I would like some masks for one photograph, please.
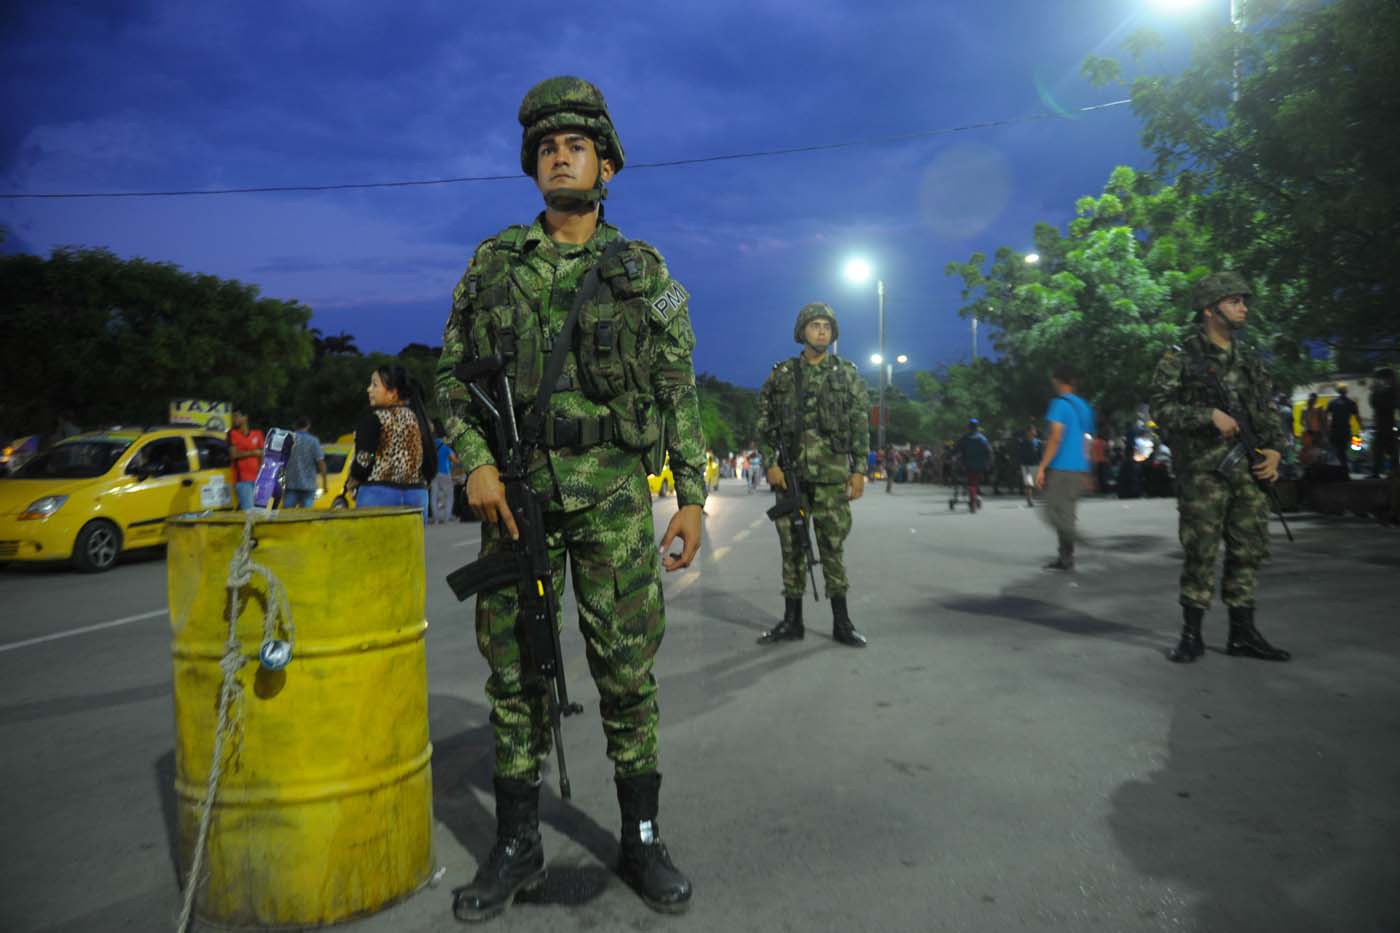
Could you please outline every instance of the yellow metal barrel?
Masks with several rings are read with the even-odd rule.
[[[421,513],[393,508],[350,511],[290,511],[255,524],[252,560],[274,572],[288,595],[295,632],[292,660],[281,671],[266,671],[258,662],[268,593],[259,575],[240,590],[237,632],[243,659],[236,675],[241,691],[230,709],[196,909],[201,919],[229,927],[298,927],[328,924],[373,912],[417,890],[432,874],[432,808],[425,647],[423,531]],[[244,514],[227,512],[173,519],[169,528],[168,591],[172,624],[178,820],[182,871],[190,870],[210,773],[228,634],[228,568],[244,532]]]

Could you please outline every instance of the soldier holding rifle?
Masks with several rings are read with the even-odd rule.
[[[1185,554],[1179,589],[1184,621],[1179,643],[1169,656],[1173,662],[1191,663],[1204,655],[1201,626],[1213,592],[1221,539],[1226,543],[1221,594],[1229,615],[1227,654],[1283,662],[1291,655],[1271,645],[1255,627],[1256,573],[1269,554],[1269,487],[1277,478],[1282,446],[1281,428],[1271,408],[1272,385],[1261,359],[1236,338],[1245,324],[1251,291],[1241,275],[1226,271],[1206,276],[1193,285],[1191,297],[1198,327],[1164,355],[1155,372],[1150,400],[1155,419],[1167,428],[1178,466],[1179,536]]]
[[[839,333],[835,313],[826,303],[812,303],[800,309],[793,336],[804,349],[798,356],[776,363],[760,392],[758,420],[759,442],[769,484],[778,492],[780,503],[790,475],[797,478],[807,501],[803,516],[816,535],[827,595],[832,605],[834,640],[853,647],[864,647],[867,639],[854,627],[847,610],[848,583],[841,549],[851,529],[850,501],[861,497],[864,488],[863,459],[869,447],[869,407],[867,386],[853,364],[826,352]],[[759,638],[760,645],[804,638],[802,606],[808,562],[789,516],[774,518],[782,552],[785,613],[779,624]],[[781,464],[775,457],[781,444],[786,459]]]
[[[659,573],[689,567],[700,546],[704,455],[691,355],[694,344],[686,294],[653,246],[628,240],[603,220],[604,185],[625,165],[623,151],[600,90],[583,79],[557,76],[530,89],[520,107],[522,168],[544,196],[545,209],[530,226],[512,226],[481,243],[454,294],[437,381],[449,441],[468,474],[468,501],[484,521],[481,563],[521,550],[518,517],[527,513],[503,485],[499,422],[487,406],[510,405],[530,460],[523,468],[536,501],[549,557],[540,568],[552,585],[551,607],[562,601],[565,557],[569,559],[590,671],[600,694],[600,710],[622,815],[620,874],[653,909],[676,913],[688,907],[692,884],[675,866],[658,834],[658,707],[652,665],[666,626]],[[543,883],[545,861],[538,826],[541,763],[552,750],[552,692],[526,669],[530,646],[517,630],[528,614],[518,586],[482,589],[476,603],[476,640],[492,671],[486,687],[495,739],[496,844],[470,884],[457,892],[453,911],[460,920],[483,920],[502,912],[516,894]],[[678,538],[683,550],[658,562],[644,460],[659,469],[661,448],[669,453],[679,507],[662,538],[663,552]],[[486,393],[491,359],[498,357],[510,392]],[[474,392],[457,374],[482,373]]]

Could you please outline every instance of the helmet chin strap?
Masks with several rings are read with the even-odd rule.
[[[572,213],[588,213],[606,199],[607,191],[603,184],[601,165],[595,185],[588,189],[556,189],[544,195],[544,199],[548,207],[559,212]]]

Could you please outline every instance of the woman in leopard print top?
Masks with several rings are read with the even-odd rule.
[[[428,503],[427,485],[436,473],[436,459],[430,430],[416,381],[401,365],[382,366],[373,373],[367,391],[371,408],[358,422],[355,437],[356,447],[347,486],[355,496],[357,507],[406,506],[421,508],[426,522]]]

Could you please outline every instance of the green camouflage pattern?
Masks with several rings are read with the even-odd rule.
[[[1268,501],[1265,493],[1247,471],[1233,471],[1227,476],[1205,471],[1190,471],[1179,477],[1179,538],[1185,553],[1180,581],[1180,601],[1183,606],[1206,609],[1210,606],[1222,536],[1225,543],[1225,557],[1221,585],[1222,602],[1229,607],[1254,607],[1258,571],[1269,555]]]
[[[544,80],[529,90],[522,101],[518,115],[523,130],[521,156],[522,171],[533,178],[536,173],[538,143],[545,134],[565,129],[584,129],[594,139],[599,159],[611,159],[615,171],[622,171],[625,155],[600,89],[586,80],[571,76],[559,76]]]
[[[869,443],[869,405],[867,385],[853,364],[828,353],[818,364],[808,363],[802,355],[776,363],[759,393],[757,427],[759,448],[764,464],[777,464],[776,450],[780,440],[797,458],[797,467],[802,483],[844,484],[852,473],[862,470]],[[800,367],[803,384],[803,408],[799,435],[797,401],[797,376]]]
[[[635,240],[604,269],[605,285],[580,315],[580,334],[567,358],[562,376],[576,388],[553,392],[549,412],[561,417],[606,418],[659,430],[663,423],[679,506],[704,505],[704,447],[692,361],[694,343],[685,288],[672,279],[661,256],[651,245]],[[452,311],[445,329],[436,387],[447,439],[467,472],[495,461],[489,443],[490,421],[452,371],[458,361],[496,352],[503,328],[513,328],[517,351],[509,370],[518,411],[523,413],[534,400],[552,339],[561,331],[581,281],[619,231],[603,222],[586,245],[557,244],[543,231],[542,213],[530,227],[512,227],[482,243],[454,292]],[[654,435],[632,437],[630,445],[614,441],[587,447],[537,451],[531,467],[531,486],[550,495],[548,509],[568,511],[591,508],[634,476],[644,476],[643,455]],[[631,387],[605,400],[584,391],[578,356],[593,354],[589,322],[605,314],[618,314],[636,353],[615,355],[632,375],[611,374]]]
[[[794,342],[805,345],[805,328],[811,321],[824,318],[830,322],[833,342],[839,339],[839,325],[834,311],[829,305],[819,302],[806,304],[799,312],[794,327]]]
[[[1216,370],[1235,402],[1248,412],[1254,430],[1264,447],[1282,451],[1284,446],[1282,428],[1272,406],[1273,384],[1258,355],[1236,339],[1228,350],[1216,346],[1200,327],[1192,327],[1180,346],[1169,349],[1156,368],[1149,393],[1152,415],[1166,433],[1177,472],[1213,470],[1235,445],[1221,437],[1212,422],[1212,413],[1218,404],[1205,381],[1192,372],[1192,359],[1197,357]]]
[[[1218,348],[1199,326],[1163,356],[1155,372],[1150,392],[1152,415],[1166,431],[1178,480],[1179,537],[1185,554],[1180,584],[1181,605],[1208,609],[1214,588],[1216,567],[1222,537],[1226,548],[1221,598],[1228,607],[1253,607],[1258,570],[1269,555],[1268,501],[1242,457],[1225,476],[1215,471],[1236,443],[1221,437],[1211,420],[1216,401],[1192,359],[1214,369],[1231,394],[1234,405],[1247,412],[1260,443],[1267,449],[1283,450],[1282,426],[1271,406],[1272,384],[1257,354],[1235,339],[1229,349]]]
[[[584,511],[546,513],[546,531],[557,604],[563,605],[566,552],[590,671],[599,692],[601,716],[607,745],[618,778],[656,771],[658,706],[652,666],[666,627],[648,488],[642,475],[634,473],[608,496]],[[544,693],[523,686],[520,647],[515,633],[519,600],[512,586],[476,597],[476,631],[478,647],[492,670],[486,686],[496,743],[496,776],[534,781],[552,749],[552,736],[545,713]],[[482,557],[502,552],[508,544],[496,525],[483,527]]]
[[[843,546],[852,526],[851,509],[844,484],[814,483],[804,486],[810,524],[821,562],[827,598],[845,596],[849,588],[843,557]],[[801,546],[794,540],[791,522],[785,518],[775,522],[782,554],[783,590],[785,598],[799,598],[804,595],[807,573],[806,559]]]
[[[1197,311],[1215,304],[1225,298],[1235,295],[1241,295],[1247,299],[1252,297],[1253,292],[1246,280],[1240,274],[1233,272],[1219,272],[1206,275],[1193,284],[1190,293],[1191,309]]]

